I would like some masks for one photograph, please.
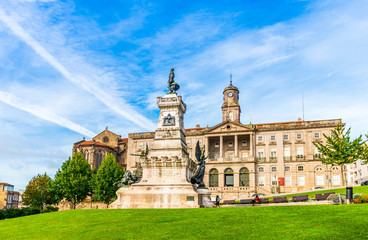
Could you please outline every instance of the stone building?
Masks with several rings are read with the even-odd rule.
[[[110,153],[112,153],[115,157],[117,162],[122,168],[126,169],[127,143],[128,138],[121,138],[121,136],[114,133],[110,131],[106,128],[107,129],[96,136],[90,141],[86,141],[84,140],[74,143],[73,148],[73,154],[78,152],[82,152],[84,156],[90,164],[92,168],[99,168],[104,157]]]
[[[0,183],[0,209],[18,208],[19,194],[19,192],[15,191],[14,190],[14,185],[11,185],[7,183]]]
[[[257,192],[267,194],[310,190],[313,187],[334,187],[343,186],[343,179],[341,175],[340,166],[332,166],[323,164],[319,159],[320,154],[312,142],[325,142],[323,134],[330,135],[332,130],[339,124],[343,124],[341,119],[336,119],[312,121],[299,121],[271,123],[249,124],[240,124],[241,109],[238,101],[239,97],[239,89],[231,84],[223,90],[224,100],[222,107],[222,122],[213,127],[185,129],[187,147],[191,158],[195,160],[195,145],[197,141],[205,145],[206,151],[210,153],[206,166],[205,184],[210,188],[213,196],[218,195],[223,199],[246,198]],[[129,133],[127,144],[127,169],[134,170],[140,161],[138,156],[134,156],[130,154],[143,151],[146,145],[152,147],[155,132],[147,132],[143,133]]]

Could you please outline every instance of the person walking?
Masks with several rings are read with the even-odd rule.
[[[216,201],[216,207],[220,207],[220,200],[221,200],[217,194],[215,201]]]

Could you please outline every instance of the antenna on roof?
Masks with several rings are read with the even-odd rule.
[[[250,125],[251,123],[251,103],[250,105]]]
[[[304,120],[304,100],[303,91],[302,94],[302,108],[303,118],[303,122]]]

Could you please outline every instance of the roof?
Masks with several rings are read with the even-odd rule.
[[[0,185],[11,185],[8,183],[0,183]]]
[[[120,142],[124,143],[128,141],[128,138],[120,138],[119,142]]]
[[[102,146],[111,147],[107,145],[102,143],[91,141],[85,141],[77,145],[83,146],[88,145],[93,145]]]

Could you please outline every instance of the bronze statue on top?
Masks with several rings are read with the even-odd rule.
[[[169,93],[176,93],[176,92],[180,87],[174,80],[175,75],[174,72],[174,68],[171,68],[171,70],[169,76],[168,85]]]
[[[202,150],[199,145],[199,141],[197,141],[195,155],[199,166],[196,172],[191,178],[191,183],[194,184],[198,184],[198,188],[206,188],[204,183],[203,180],[205,173],[205,161],[208,157],[205,156],[205,146],[202,147]]]

